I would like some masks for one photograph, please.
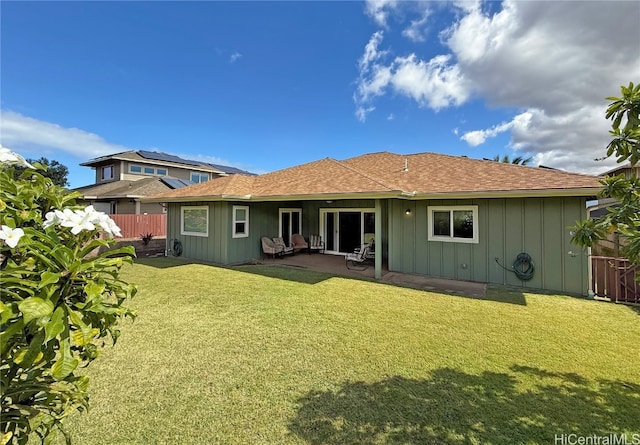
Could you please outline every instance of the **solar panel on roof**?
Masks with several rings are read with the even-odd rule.
[[[252,173],[233,167],[214,164],[208,163],[206,164],[210,166],[225,173],[232,174],[241,173],[246,174],[250,174]]]
[[[184,159],[177,156],[171,155],[164,153],[154,152],[143,150],[138,150],[137,153],[144,158],[152,160],[170,162],[183,164],[187,165],[198,166],[204,164],[199,162]]]
[[[176,189],[195,184],[194,183],[194,182],[187,180],[180,179],[174,178],[167,178],[165,177],[160,179],[167,185],[173,189]]]

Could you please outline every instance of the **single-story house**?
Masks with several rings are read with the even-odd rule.
[[[237,264],[261,257],[261,236],[281,236],[288,240],[292,234],[321,235],[326,245],[325,254],[345,255],[373,236],[375,240],[375,272],[379,279],[384,261],[389,271],[480,282],[514,285],[530,288],[586,295],[588,290],[588,257],[572,244],[569,226],[586,217],[586,201],[593,198],[602,187],[597,178],[581,174],[431,153],[405,155],[386,152],[378,152],[343,160],[328,158],[257,176],[233,175],[147,197],[142,201],[167,203],[167,238],[180,240],[184,257],[224,264]],[[528,253],[535,268],[534,276],[524,282],[509,270],[519,254]]]

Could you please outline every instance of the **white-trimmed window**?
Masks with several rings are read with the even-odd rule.
[[[163,168],[156,168],[156,174],[159,176],[166,176],[167,174],[167,169]]]
[[[181,206],[181,234],[186,235],[206,237],[208,236],[209,217],[209,206]]]
[[[101,169],[101,179],[104,180],[113,179],[113,167],[114,166],[111,165],[107,166],[103,166]]]
[[[236,238],[249,237],[249,206],[233,206],[233,219],[232,224],[233,230],[232,237]]]
[[[193,172],[191,174],[191,181],[195,183],[199,183],[208,181],[209,179],[209,173]]]
[[[129,171],[132,173],[142,173],[142,168],[140,165],[130,164],[129,167]]]
[[[472,205],[466,206],[427,206],[429,226],[428,241],[436,241],[466,243],[478,243],[478,206]]]

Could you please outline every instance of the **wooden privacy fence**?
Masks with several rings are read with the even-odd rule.
[[[636,275],[639,269],[638,265],[632,265],[628,259],[620,258],[597,256],[593,256],[591,261],[592,263],[592,288],[596,296],[609,298],[612,302],[623,303],[631,303],[640,304],[640,283],[636,281]]]
[[[121,229],[122,238],[139,238],[143,235],[150,233],[156,238],[166,237],[166,228],[167,214],[111,214],[110,216]]]

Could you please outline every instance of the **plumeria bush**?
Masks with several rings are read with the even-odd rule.
[[[62,419],[75,411],[88,409],[88,378],[77,372],[98,357],[101,348],[116,341],[119,334],[117,323],[126,317],[135,317],[135,313],[123,304],[136,294],[136,287],[118,279],[122,264],[133,261],[134,251],[131,246],[95,254],[101,247],[111,247],[115,242],[111,237],[120,235],[120,230],[109,216],[88,206],[84,208],[76,204],[78,193],[70,193],[39,173],[45,167],[38,164],[30,165],[18,155],[0,147],[0,347],[1,353],[0,376],[0,444],[24,444],[35,438],[48,444],[60,430],[69,444],[70,439],[63,429]],[[17,180],[13,179],[15,165],[27,167]]]

